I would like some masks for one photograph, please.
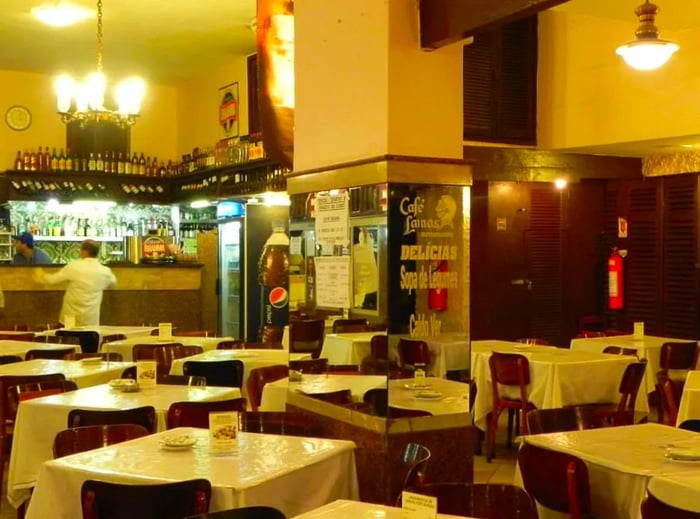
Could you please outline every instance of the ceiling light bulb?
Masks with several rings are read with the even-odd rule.
[[[46,4],[32,8],[30,13],[38,20],[47,25],[55,27],[66,27],[83,21],[93,17],[94,13],[90,10],[82,7],[65,2],[61,2],[56,4]]]
[[[659,31],[654,22],[659,10],[658,6],[647,1],[635,9],[635,13],[638,17],[640,22],[635,34],[637,39],[617,48],[616,53],[622,57],[628,65],[639,70],[653,70],[663,66],[680,47],[674,43],[659,39]]]

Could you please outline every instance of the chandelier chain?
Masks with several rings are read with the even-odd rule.
[[[98,0],[97,5],[97,71],[101,73],[103,70],[103,33],[102,10],[103,5],[102,0]]]

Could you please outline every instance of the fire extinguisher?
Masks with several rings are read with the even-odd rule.
[[[441,311],[445,311],[447,308],[448,294],[446,288],[429,288],[428,299],[428,305],[430,310]],[[431,278],[436,273],[448,272],[448,264],[446,260],[431,263]],[[440,275],[435,277],[440,278]]]
[[[615,247],[608,259],[608,305],[609,309],[618,310],[624,308],[624,292],[623,287],[624,271],[623,258]]]

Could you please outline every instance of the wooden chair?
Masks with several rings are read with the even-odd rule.
[[[327,367],[327,373],[352,375],[360,373],[359,369],[359,365],[351,364],[338,364],[334,365],[328,364]]]
[[[121,354],[116,352],[92,353],[79,353],[72,352],[63,356],[64,360],[71,360],[75,361],[84,359],[89,358],[100,358],[104,361],[115,362],[122,362],[123,358]]]
[[[675,507],[663,502],[657,498],[647,490],[647,498],[642,502],[641,509],[641,513],[642,519],[700,519],[700,513],[690,511]]]
[[[182,375],[174,375],[170,374],[156,373],[157,384],[172,385],[189,385],[189,377]]]
[[[142,343],[133,345],[132,350],[132,357],[133,361],[147,360],[155,360],[155,349],[161,347],[182,346],[182,344],[177,342],[170,342],[168,343]]]
[[[681,342],[667,342],[662,345],[660,356],[660,369],[667,374],[671,370],[682,370],[686,371],[696,369],[699,351],[697,341],[685,341]],[[664,423],[664,402],[661,396],[662,390],[657,384],[656,389],[657,393],[660,397],[658,407],[658,423]],[[681,382],[681,392],[683,384]]]
[[[578,321],[578,328],[579,332],[592,331],[603,331],[605,327],[605,322],[603,317],[598,315],[589,314],[581,316]]]
[[[320,393],[306,393],[306,396],[336,405],[343,406],[352,403],[352,394],[350,389],[343,389],[335,391]]]
[[[387,417],[391,419],[410,418],[415,418],[419,417],[432,416],[432,414],[428,411],[423,410],[411,409],[400,408],[392,406],[387,406]]]
[[[538,338],[533,338],[530,337],[526,338],[520,338],[516,339],[516,342],[532,345],[548,345],[549,343],[546,339]]]
[[[242,349],[244,342],[237,340],[224,340],[226,341],[221,341],[217,343],[216,349],[221,350]]]
[[[276,342],[243,342],[240,346],[244,349],[274,349],[279,350],[284,349],[282,343]]]
[[[405,490],[419,494],[437,497],[437,511],[441,514],[499,519],[538,519],[536,508],[529,495],[522,489],[514,485],[498,484],[450,483],[433,483],[407,487]]]
[[[56,330],[58,330],[64,327],[62,323],[58,322],[54,323],[51,323],[41,324],[36,327],[37,331],[40,332]]]
[[[385,388],[375,388],[366,391],[363,396],[363,403],[368,404],[372,415],[383,417],[388,417],[388,390]]]
[[[586,407],[572,406],[568,407],[545,409],[534,409],[529,411],[526,416],[529,433],[532,434],[572,431],[603,427],[603,419],[594,408]]]
[[[194,479],[174,483],[134,485],[87,480],[82,484],[81,497],[83,519],[119,519],[127,517],[131,519],[174,518],[208,512],[211,493],[211,483],[205,479]]]
[[[281,344],[283,341],[284,327],[280,326],[264,325],[261,332],[260,337],[260,342],[266,343],[270,343]]]
[[[63,360],[65,356],[69,354],[74,352],[74,348],[65,348],[50,350],[34,349],[30,350],[29,349],[25,355],[25,360],[44,359]]]
[[[218,401],[194,402],[189,401],[177,402],[172,403],[169,407],[166,421],[168,430],[179,427],[188,427],[209,428],[209,413],[214,412],[224,412],[235,411],[244,412],[246,409],[246,398],[237,398],[228,400]]]
[[[212,337],[216,337],[216,332],[209,330],[204,330],[182,331],[178,330],[175,335],[185,337],[206,337],[204,338]]]
[[[700,433],[700,419],[689,419],[679,423],[677,428],[691,431]]]
[[[20,402],[36,398],[78,390],[78,386],[75,382],[67,380],[54,380],[50,381],[30,382],[16,385],[8,388],[9,393],[8,398],[10,407],[16,412]]]
[[[624,372],[619,386],[620,400],[616,403],[591,404],[586,407],[591,407],[597,410],[598,414],[615,426],[624,425],[630,425],[646,421],[647,414],[634,411],[637,395],[647,367],[646,359],[643,359],[639,362],[629,363]]]
[[[364,332],[369,331],[369,328],[367,319],[337,319],[333,321],[333,333],[353,333]]]
[[[21,334],[4,334],[0,331],[0,340],[10,340],[30,342],[34,341],[35,336],[34,332],[30,332]]]
[[[418,443],[408,443],[404,448],[398,463],[394,466],[398,473],[395,481],[402,482],[400,489],[395,488],[396,502],[399,502],[401,495],[401,491],[406,488],[413,487],[417,485],[425,483],[425,471],[431,455],[430,449]]]
[[[289,369],[309,374],[322,374],[327,372],[328,359],[324,358],[319,359],[295,360],[289,360]]]
[[[402,369],[414,369],[417,364],[423,364],[427,368],[430,363],[430,354],[428,346],[425,341],[417,340],[413,340],[401,338],[398,343],[399,364]]]
[[[53,454],[55,458],[99,448],[134,439],[148,435],[149,431],[140,425],[130,424],[109,424],[111,425],[89,426],[65,429],[56,434],[53,445]]]
[[[619,355],[632,356],[638,359],[638,353],[636,349],[632,348],[627,348],[616,346],[611,345],[604,348],[602,353],[611,354],[615,354]]]
[[[525,442],[518,453],[518,464],[522,477],[525,490],[536,502],[552,510],[569,514],[572,519],[580,519],[587,514],[591,514],[589,478],[586,465],[582,460],[572,455],[535,446]]]
[[[325,321],[321,320],[308,320],[304,321],[294,321],[289,324],[289,351],[292,353],[310,353],[314,359],[319,358],[322,350],[324,335]]]
[[[183,519],[286,519],[285,514],[275,508],[267,506],[249,506],[203,514],[187,517]]]
[[[311,417],[299,413],[283,412],[263,412],[247,411],[239,415],[239,429],[245,432],[286,435],[308,437],[318,437],[320,433],[319,427]]]
[[[389,359],[388,336],[384,334],[380,335],[374,335],[370,340],[370,354],[372,358],[379,359]]]
[[[604,331],[582,331],[575,336],[575,338],[593,338],[604,337],[606,336]]]
[[[153,349],[154,360],[157,362],[157,372],[161,374],[166,374],[170,373],[173,360],[189,357],[203,352],[203,348],[200,346],[186,346],[179,344],[174,345],[160,346]]]
[[[117,333],[118,334],[111,334],[103,336],[101,341],[100,346],[104,345],[106,343],[123,340],[127,339],[126,335]]]
[[[273,365],[251,369],[246,384],[247,395],[252,410],[257,411],[261,402],[263,389],[265,384],[285,378],[289,375],[289,367],[286,365]]]
[[[0,334],[4,331],[28,331],[29,329],[28,325],[26,324],[4,324],[0,329]]]
[[[56,336],[61,338],[68,337],[77,338],[81,347],[82,353],[94,353],[98,351],[99,347],[99,333],[92,331],[84,331],[60,329],[56,331]]]
[[[243,379],[244,369],[244,365],[242,361],[238,360],[224,360],[222,361],[186,361],[183,365],[183,373],[187,376],[201,376],[205,377],[209,386],[236,387],[241,388]]]
[[[73,409],[69,412],[67,422],[67,427],[72,428],[85,426],[119,424],[133,424],[140,425],[147,429],[150,433],[156,432],[156,414],[154,406],[143,406],[135,408],[123,410],[101,410]]]
[[[24,360],[23,358],[17,355],[0,355],[0,365],[13,363],[18,362],[20,362]]]
[[[524,435],[528,433],[527,422],[524,415],[536,406],[528,401],[527,387],[530,383],[529,361],[524,355],[493,352],[489,358],[489,365],[491,374],[493,410],[488,424],[487,439],[487,461],[494,457],[496,432],[498,425],[498,418],[502,410],[508,409],[508,446],[510,444],[513,428],[513,419],[514,415],[518,417],[518,421],[522,426],[519,432]],[[520,395],[518,399],[502,398],[499,389],[499,385],[506,386],[511,386],[519,388]]]
[[[668,425],[675,426],[678,415],[678,411],[683,390],[683,384],[679,381],[675,381],[669,377],[666,371],[660,370],[657,374],[657,386],[660,391],[659,399],[663,401],[663,406],[667,416]]]

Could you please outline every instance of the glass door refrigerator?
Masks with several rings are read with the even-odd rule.
[[[244,227],[243,208],[242,204],[236,204],[237,207],[226,207],[225,202],[219,204],[223,208],[217,210],[217,217],[224,218],[219,225],[219,331],[222,336],[230,336],[240,340],[244,337],[244,322],[245,312],[244,289]],[[242,215],[234,218],[233,214]]]

